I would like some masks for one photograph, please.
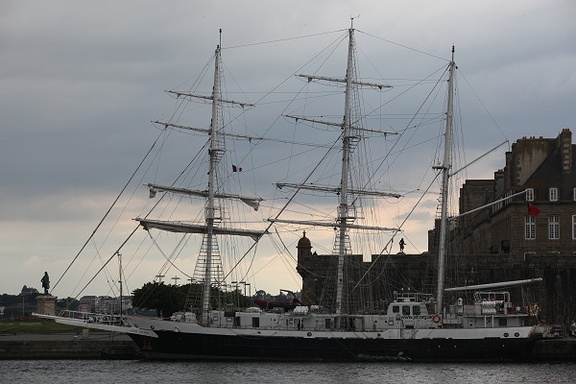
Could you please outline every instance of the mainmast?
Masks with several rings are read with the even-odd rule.
[[[394,132],[369,129],[357,125],[358,120],[353,117],[354,93],[358,87],[369,87],[378,89],[389,88],[391,86],[373,83],[356,81],[354,51],[354,31],[352,19],[350,28],[348,30],[348,44],[346,74],[344,78],[336,78],[302,74],[297,77],[307,78],[308,82],[315,80],[345,84],[345,93],[343,121],[339,123],[329,122],[303,116],[286,115],[299,121],[300,120],[340,127],[342,131],[342,158],[340,180],[340,185],[336,187],[313,184],[276,183],[278,188],[289,187],[297,190],[301,189],[336,193],[338,197],[338,207],[335,222],[317,222],[279,219],[277,217],[268,221],[301,224],[307,223],[311,225],[337,227],[337,232],[334,247],[334,251],[338,258],[337,266],[336,295],[335,311],[337,315],[343,314],[344,278],[344,267],[346,255],[350,253],[349,229],[361,229],[381,231],[392,230],[398,230],[393,228],[360,225],[354,224],[356,218],[351,213],[350,194],[358,195],[398,197],[401,195],[374,191],[353,189],[350,184],[351,157],[356,145],[361,139],[360,132],[369,132],[390,135],[397,134]]]
[[[354,39],[353,18],[349,32],[349,38],[347,62],[346,75],[345,79],[346,83],[344,112],[343,123],[343,135],[341,177],[339,200],[338,219],[339,224],[338,239],[338,255],[337,278],[336,303],[336,315],[342,314],[342,304],[344,277],[344,261],[347,250],[346,246],[349,235],[347,229],[348,223],[353,221],[353,218],[349,218],[348,193],[348,179],[350,163],[350,155],[352,151],[352,142],[351,111],[352,83],[354,72],[353,52],[354,44]]]
[[[452,142],[453,108],[454,68],[455,70],[454,53],[454,47],[452,47],[452,56],[449,65],[448,91],[447,98],[447,108],[445,130],[445,137],[443,165],[434,168],[442,170],[441,201],[440,234],[439,232],[438,262],[437,300],[437,313],[442,312],[443,300],[443,295],[445,280],[445,258],[446,246],[447,224],[447,210],[449,185],[448,187],[450,174],[452,153],[451,154]]]

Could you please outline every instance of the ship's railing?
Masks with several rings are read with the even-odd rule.
[[[422,293],[410,291],[394,291],[394,301],[399,302],[422,302],[427,303],[433,300],[433,294]]]
[[[479,291],[474,293],[474,298],[475,302],[498,301],[505,302],[509,302],[511,301],[510,297],[510,293],[507,291]]]
[[[537,314],[538,310],[537,306],[513,306],[511,302],[504,302],[500,300],[496,300],[492,301],[484,301],[466,305],[461,303],[448,306],[448,313],[456,315],[471,316],[498,315],[506,315],[527,316]]]
[[[80,320],[90,323],[96,323],[112,325],[118,325],[122,324],[123,320],[122,316],[113,314],[94,313],[78,311],[68,310],[64,310],[59,313],[59,317]]]

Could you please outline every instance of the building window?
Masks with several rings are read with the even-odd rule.
[[[558,188],[554,187],[553,187],[549,189],[549,201],[558,201]]]
[[[576,215],[572,215],[572,239],[576,239]]]
[[[534,201],[534,189],[532,188],[527,188],[526,191],[526,201]],[[576,187],[575,189],[575,194],[576,192]]]
[[[527,215],[525,217],[525,239],[528,240],[532,240],[536,238],[536,231],[535,216]]]
[[[548,224],[549,230],[549,239],[559,239],[560,237],[560,231],[559,216],[557,215],[550,215],[549,218],[549,226]]]

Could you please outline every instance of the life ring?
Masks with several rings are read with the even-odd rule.
[[[435,323],[439,323],[442,320],[440,315],[436,314],[435,313],[432,317],[432,321]]]

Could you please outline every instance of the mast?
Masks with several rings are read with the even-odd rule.
[[[216,280],[224,278],[222,270],[220,253],[216,235],[246,236],[252,238],[256,243],[268,230],[254,230],[247,228],[233,228],[222,225],[223,219],[221,200],[238,200],[257,211],[262,200],[258,197],[226,193],[222,185],[218,181],[218,168],[225,152],[224,136],[229,136],[239,139],[259,139],[254,137],[229,133],[224,131],[222,109],[224,105],[240,107],[255,106],[251,104],[224,99],[222,95],[222,68],[221,45],[222,30],[220,30],[220,39],[215,51],[215,61],[212,94],[209,96],[192,94],[185,92],[169,91],[179,97],[207,100],[211,101],[211,121],[208,129],[194,127],[157,121],[155,122],[168,127],[194,131],[209,134],[208,151],[209,159],[207,188],[202,190],[176,186],[167,186],[156,184],[147,184],[151,198],[155,197],[158,192],[163,192],[186,196],[203,197],[205,201],[203,223],[171,221],[143,218],[135,218],[145,230],[155,229],[176,233],[203,234],[202,242],[197,262],[193,280],[203,282],[202,301],[200,321],[203,326],[210,326],[211,294],[212,283]]]
[[[438,260],[437,302],[436,312],[439,313],[442,311],[443,301],[443,295],[445,280],[445,251],[446,245],[447,223],[448,185],[450,175],[451,161],[453,111],[453,91],[454,71],[455,67],[454,58],[454,47],[452,47],[452,56],[449,65],[448,91],[447,98],[447,107],[445,131],[444,156],[442,165],[434,168],[442,170],[441,203],[440,232],[439,235]]]
[[[118,252],[117,252],[119,263],[119,279],[118,284],[119,282],[119,297],[120,295],[119,304],[119,315],[120,321],[122,321],[123,305],[122,301],[123,301],[122,272],[122,255]]]
[[[338,78],[301,74],[296,76],[307,79],[309,83],[314,80],[328,82],[333,82],[345,84],[344,114],[342,122],[336,123],[303,116],[285,115],[296,120],[300,120],[340,127],[342,131],[342,157],[340,177],[340,185],[335,187],[311,184],[276,183],[277,188],[294,188],[297,192],[301,189],[336,193],[338,197],[337,217],[330,223],[279,219],[278,217],[267,220],[274,222],[297,224],[305,223],[310,225],[335,227],[337,232],[332,253],[337,254],[337,270],[335,311],[337,316],[343,314],[344,280],[344,267],[346,255],[351,252],[348,231],[352,229],[361,229],[381,231],[397,230],[393,228],[360,225],[354,224],[356,217],[351,214],[351,203],[349,199],[349,194],[400,198],[398,194],[352,189],[350,183],[350,177],[351,157],[357,143],[361,140],[360,132],[364,131],[386,135],[396,135],[396,132],[369,129],[356,125],[352,115],[355,87],[369,87],[380,90],[392,87],[388,85],[356,81],[354,51],[354,34],[353,19],[351,19],[351,25],[348,31],[348,43],[346,73],[344,78]]]
[[[202,307],[202,324],[206,326],[209,325],[210,295],[211,291],[212,275],[211,267],[212,259],[212,253],[215,240],[214,235],[215,219],[216,215],[215,198],[216,167],[221,155],[222,150],[218,145],[218,128],[220,107],[221,77],[221,29],[220,32],[220,42],[217,46],[215,53],[215,60],[214,81],[212,97],[212,110],[210,130],[210,141],[207,202],[205,211],[206,231],[205,235],[206,253],[206,258],[204,276],[204,283]]]
[[[349,33],[348,58],[347,58],[345,100],[343,124],[343,146],[341,173],[338,216],[339,225],[338,238],[339,242],[338,255],[337,278],[336,303],[336,315],[342,314],[342,302],[344,282],[344,259],[347,252],[346,245],[346,241],[348,236],[347,227],[349,218],[348,193],[348,177],[350,164],[351,144],[351,121],[350,123],[353,71],[353,51],[354,37],[353,20],[352,18]]]

